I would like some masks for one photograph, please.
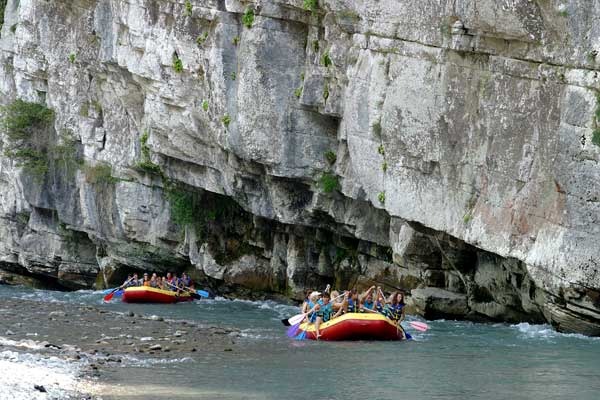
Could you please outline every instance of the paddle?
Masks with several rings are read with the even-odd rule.
[[[417,321],[411,321],[410,320],[409,325],[415,329],[420,331],[423,332],[427,331],[429,328],[429,326],[425,323]]]
[[[133,277],[128,280],[122,285],[121,286],[114,289],[108,294],[106,296],[105,295],[103,299],[105,302],[109,302],[113,297],[116,292],[121,289],[129,283],[133,278]]]
[[[194,289],[187,286],[183,286],[183,289],[187,290],[195,299],[202,298],[208,298],[211,296],[210,295],[207,291]],[[172,283],[167,282],[168,285],[174,288],[180,289],[176,286],[171,284]],[[193,296],[194,294],[198,296],[197,298]]]

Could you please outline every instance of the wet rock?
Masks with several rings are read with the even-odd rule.
[[[44,386],[40,385],[34,385],[34,389],[40,392],[44,393],[48,392],[47,391]]]
[[[416,289],[412,290],[412,300],[419,313],[429,318],[433,319],[437,318],[456,317],[464,315],[468,312],[466,295],[452,292],[436,288],[424,288],[422,289]]]
[[[149,350],[161,350],[162,348],[163,347],[159,344],[156,344],[151,346],[150,345]],[[166,347],[165,350],[166,352]]]
[[[54,311],[47,314],[51,317],[66,317],[66,312],[62,311]]]
[[[10,330],[6,330],[5,333],[8,337],[9,336],[15,335],[15,333],[14,332]]]

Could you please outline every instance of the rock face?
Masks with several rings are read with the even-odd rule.
[[[600,31],[594,23],[600,14],[597,3],[584,0],[318,0],[270,0],[241,2],[234,0],[7,0],[0,40],[0,90],[4,105],[18,99],[43,104],[55,113],[45,145],[45,168],[36,176],[6,152],[0,164],[0,265],[5,280],[17,276],[71,288],[117,282],[131,269],[188,271],[217,290],[241,294],[278,293],[300,299],[303,290],[333,282],[338,286],[381,284],[387,289],[414,289],[411,304],[425,316],[518,321],[548,321],[559,329],[600,336],[600,133],[597,129],[600,58]],[[56,150],[70,147],[75,164]],[[4,148],[11,143],[5,131]]]

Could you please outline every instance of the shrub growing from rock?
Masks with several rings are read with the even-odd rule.
[[[319,181],[319,185],[323,191],[323,192],[327,193],[331,193],[332,192],[339,189],[340,185],[339,186],[339,181],[337,176],[330,173],[323,173]]]
[[[242,24],[248,28],[252,28],[255,16],[254,11],[253,9],[249,8],[248,7],[242,16]]]

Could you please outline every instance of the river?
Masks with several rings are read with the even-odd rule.
[[[124,304],[119,301],[103,304],[101,292],[81,291],[67,293],[0,286],[0,299],[28,299],[46,303],[50,302],[92,305],[107,311],[130,312],[159,316],[168,320],[185,320],[240,329],[241,333],[236,351],[216,351],[208,346],[184,357],[150,361],[142,359],[105,368],[94,382],[101,399],[306,399],[544,399],[597,399],[600,392],[600,339],[554,332],[549,326],[524,324],[478,324],[454,321],[428,321],[430,328],[425,334],[407,328],[414,340],[403,342],[320,342],[290,340],[286,335],[280,319],[298,312],[296,307],[268,301],[261,302],[219,299],[172,305],[138,305]],[[21,351],[17,356],[0,346],[0,354],[6,359],[12,357],[13,365],[45,362],[60,363],[60,360],[30,360],[34,355]],[[0,398],[9,394],[11,388],[0,389]],[[0,323],[0,337],[8,329]]]

